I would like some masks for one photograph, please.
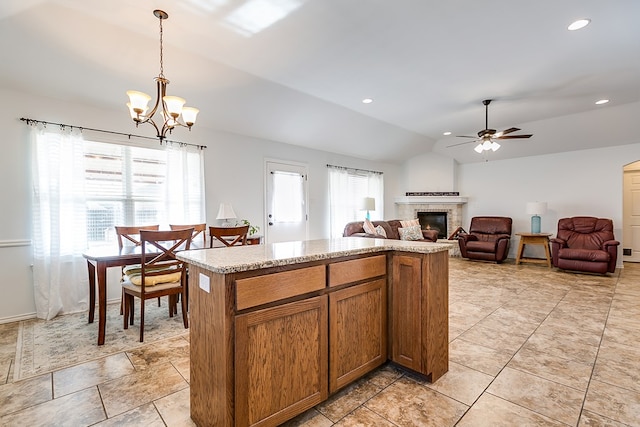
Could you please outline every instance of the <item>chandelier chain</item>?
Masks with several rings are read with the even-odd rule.
[[[159,77],[164,78],[163,67],[163,28],[162,24],[163,18],[161,17],[159,18],[160,24],[160,33],[159,31],[160,39],[160,72]]]

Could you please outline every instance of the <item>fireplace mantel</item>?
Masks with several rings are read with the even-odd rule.
[[[397,204],[466,204],[468,199],[467,197],[447,196],[407,196],[395,198],[394,202]]]

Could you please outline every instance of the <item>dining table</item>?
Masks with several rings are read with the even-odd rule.
[[[82,254],[87,262],[89,281],[89,304],[88,323],[93,323],[95,318],[96,298],[96,287],[98,296],[97,302],[98,310],[98,336],[97,345],[103,345],[105,341],[107,302],[107,269],[111,267],[120,267],[143,263],[141,246],[125,245],[121,249],[115,244],[93,247],[88,249]],[[203,249],[202,242],[199,244],[192,240],[190,249]],[[146,259],[152,258],[157,252],[152,249],[147,248]]]

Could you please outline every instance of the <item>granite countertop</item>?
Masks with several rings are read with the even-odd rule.
[[[352,237],[343,238],[288,242],[269,244],[241,246],[183,251],[177,254],[178,258],[189,263],[213,272],[224,274],[261,269],[270,267],[288,265],[347,256],[389,251],[394,250],[418,253],[430,253],[448,251],[453,245],[446,243],[438,243]]]

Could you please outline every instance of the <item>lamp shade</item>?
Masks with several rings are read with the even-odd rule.
[[[373,211],[375,211],[375,198],[371,197],[364,197],[362,201],[362,210]]]
[[[219,210],[216,219],[231,219],[236,218],[236,215],[230,203],[225,202],[220,204]]]
[[[526,206],[526,213],[532,215],[542,215],[546,213],[547,211],[547,203],[545,202],[528,202]]]

